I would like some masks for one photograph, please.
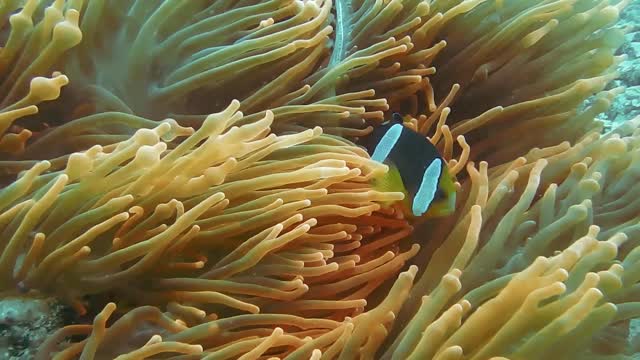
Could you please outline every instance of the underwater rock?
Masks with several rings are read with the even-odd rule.
[[[622,86],[626,88],[625,92],[617,96],[608,111],[599,117],[605,122],[605,131],[609,130],[613,127],[640,114],[640,3],[636,2],[632,2],[621,14],[619,22],[619,26],[623,28],[627,28],[628,32],[625,36],[625,43],[617,50],[616,55],[626,55],[626,59],[619,64],[618,69],[620,77],[609,84],[608,88],[614,88]]]
[[[60,327],[63,323],[64,306],[52,298],[43,299],[20,297],[6,297],[0,300],[0,359],[33,359],[38,347],[52,331]]]

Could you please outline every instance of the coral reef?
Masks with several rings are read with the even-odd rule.
[[[0,356],[5,359],[34,358],[39,345],[49,336],[52,331],[64,326],[65,312],[63,305],[53,299],[15,297],[9,296],[3,298],[0,303]]]
[[[628,0],[255,0],[133,1],[116,6],[104,0],[8,0],[0,3],[0,180],[0,289],[3,297],[25,299],[53,296],[73,308],[77,316],[43,341],[37,359],[136,359],[164,357],[183,359],[371,359],[586,359],[631,358],[639,349],[640,340],[629,327],[640,314],[637,299],[640,268],[640,187],[635,181],[640,170],[640,116],[602,135],[604,124],[596,119],[624,89],[613,82],[625,57],[616,54],[631,29],[615,25]],[[393,111],[406,113],[405,123],[439,147],[458,183],[457,211],[450,217],[412,224],[393,203],[405,195],[373,190],[369,181],[389,168],[371,159],[357,143]]]
[[[622,46],[618,49],[617,54],[627,56],[619,65],[620,77],[615,79],[610,83],[609,87],[616,87],[625,86],[625,92],[617,96],[608,111],[599,116],[605,123],[608,130],[620,123],[640,114],[640,64],[637,62],[640,57],[640,5],[636,2],[631,2],[620,15],[618,26],[626,28],[625,41]]]

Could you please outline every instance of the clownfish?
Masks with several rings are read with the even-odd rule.
[[[373,160],[388,165],[389,169],[386,173],[374,177],[370,180],[373,188],[380,191],[402,192],[405,196],[401,203],[404,214],[411,218],[426,218],[446,216],[452,214],[455,209],[456,197],[456,190],[454,179],[448,169],[447,164],[433,144],[425,137],[403,125],[403,119],[400,114],[394,113],[391,120],[387,121],[376,128],[364,141],[364,145]]]

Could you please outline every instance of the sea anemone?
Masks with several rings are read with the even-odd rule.
[[[10,296],[58,298],[77,312],[76,320],[52,334],[41,346],[37,358],[136,359],[155,357],[225,359],[372,359],[597,359],[630,357],[637,349],[628,329],[640,312],[636,301],[640,277],[639,188],[635,181],[640,159],[640,118],[633,119],[604,135],[597,117],[623,89],[606,87],[616,77],[617,51],[625,32],[614,25],[629,0],[268,0],[133,1],[115,5],[103,0],[8,0],[0,3],[0,171],[0,290]],[[373,189],[369,180],[389,167],[374,161],[357,143],[394,111],[405,114],[405,125],[428,138],[439,149],[459,183],[455,214],[414,225],[395,204],[406,195]]]

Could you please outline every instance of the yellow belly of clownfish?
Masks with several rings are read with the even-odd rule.
[[[404,214],[410,217],[423,217],[427,218],[448,216],[455,211],[456,198],[455,185],[452,177],[448,173],[440,177],[436,191],[433,198],[423,199],[416,199],[416,194],[410,194],[403,183],[401,175],[397,167],[392,164],[388,164],[390,169],[385,173],[371,179],[371,186],[376,190],[384,192],[400,192],[404,194],[404,199],[399,202]],[[384,206],[392,206],[394,202],[383,203]],[[423,200],[419,204],[417,200]],[[424,208],[423,212],[418,209]],[[440,192],[445,192],[441,196]]]
[[[449,172],[446,164],[434,146],[423,136],[405,127],[400,122],[392,125],[381,126],[370,141],[368,149],[373,160],[387,164],[390,170],[375,177],[370,181],[373,188],[380,191],[395,192],[401,192],[406,196],[399,204],[406,216],[413,218],[425,218],[446,216],[451,214],[455,209],[456,196],[454,180]],[[383,204],[388,207],[394,204]]]

